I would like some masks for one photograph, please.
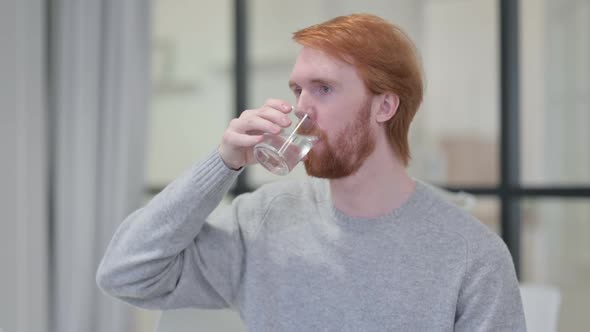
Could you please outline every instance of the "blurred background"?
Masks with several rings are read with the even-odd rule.
[[[290,38],[293,31],[341,15],[359,12],[374,13],[401,26],[414,40],[420,52],[426,76],[426,98],[411,127],[412,160],[409,172],[415,177],[452,192],[466,192],[476,197],[471,212],[504,239],[512,253],[521,283],[552,287],[560,293],[558,331],[582,331],[590,324],[590,110],[590,0],[314,0],[284,1],[262,0],[219,0],[207,3],[191,0],[3,0],[0,4],[0,249],[0,331],[155,331],[161,312],[132,308],[102,295],[94,281],[95,270],[114,231],[126,215],[143,204],[191,165],[216,148],[229,121],[244,109],[257,107],[270,97],[293,99],[286,83],[298,49]],[[241,331],[235,312],[188,311],[170,314],[169,327],[190,317],[194,331]],[[242,175],[225,201],[279,178],[254,165]],[[300,167],[288,177],[304,177],[304,170]]]

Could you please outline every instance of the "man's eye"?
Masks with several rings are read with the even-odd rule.
[[[322,85],[321,87],[320,85],[320,91],[322,94],[326,94],[330,92],[331,92],[331,87],[330,87],[326,85]]]
[[[293,91],[296,96],[299,96],[301,93],[302,89],[300,88],[294,88]]]

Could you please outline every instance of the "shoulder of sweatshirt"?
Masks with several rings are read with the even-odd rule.
[[[280,227],[280,224],[287,225],[299,219],[297,215],[311,206],[326,199],[326,192],[327,184],[324,180],[313,178],[306,178],[302,179],[290,179],[275,181],[261,186],[254,191],[237,196],[231,203],[231,207],[215,211],[210,217],[210,222],[214,223],[219,216],[223,220],[234,219],[241,230],[243,236],[248,240],[252,240],[269,219],[273,220],[271,227]]]
[[[291,199],[296,201],[319,202],[328,199],[326,195],[327,181],[325,180],[308,177],[303,179],[289,179],[271,182],[261,186],[252,192],[240,195],[233,201],[242,204],[250,204],[255,203],[259,209],[266,210],[278,200],[283,199]]]
[[[506,245],[499,235],[478,219],[468,211],[443,198],[432,192],[429,194],[433,200],[428,216],[427,222],[433,230],[448,236],[449,240],[453,240],[464,243],[467,254],[469,260],[477,260],[482,259],[488,261],[512,259]]]

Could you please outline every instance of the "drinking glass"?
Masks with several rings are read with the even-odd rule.
[[[316,123],[311,119],[307,113],[297,113],[293,107],[289,115],[292,119],[290,127],[282,129],[278,135],[264,134],[263,140],[254,147],[254,155],[259,164],[274,174],[283,176],[291,172],[296,165],[306,156],[318,139],[318,132]]]

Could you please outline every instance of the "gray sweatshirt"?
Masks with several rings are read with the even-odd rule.
[[[97,273],[97,284],[106,292],[133,305],[149,309],[200,308],[232,308],[238,312],[250,331],[525,331],[525,322],[518,284],[510,254],[500,238],[467,213],[443,199],[419,182],[414,193],[401,207],[379,218],[363,219],[349,217],[332,205],[328,181],[317,179],[276,182],[236,198],[230,207],[213,212],[240,173],[227,168],[218,154],[214,152],[172,183],[145,206],[131,214],[120,226],[109,245]]]

